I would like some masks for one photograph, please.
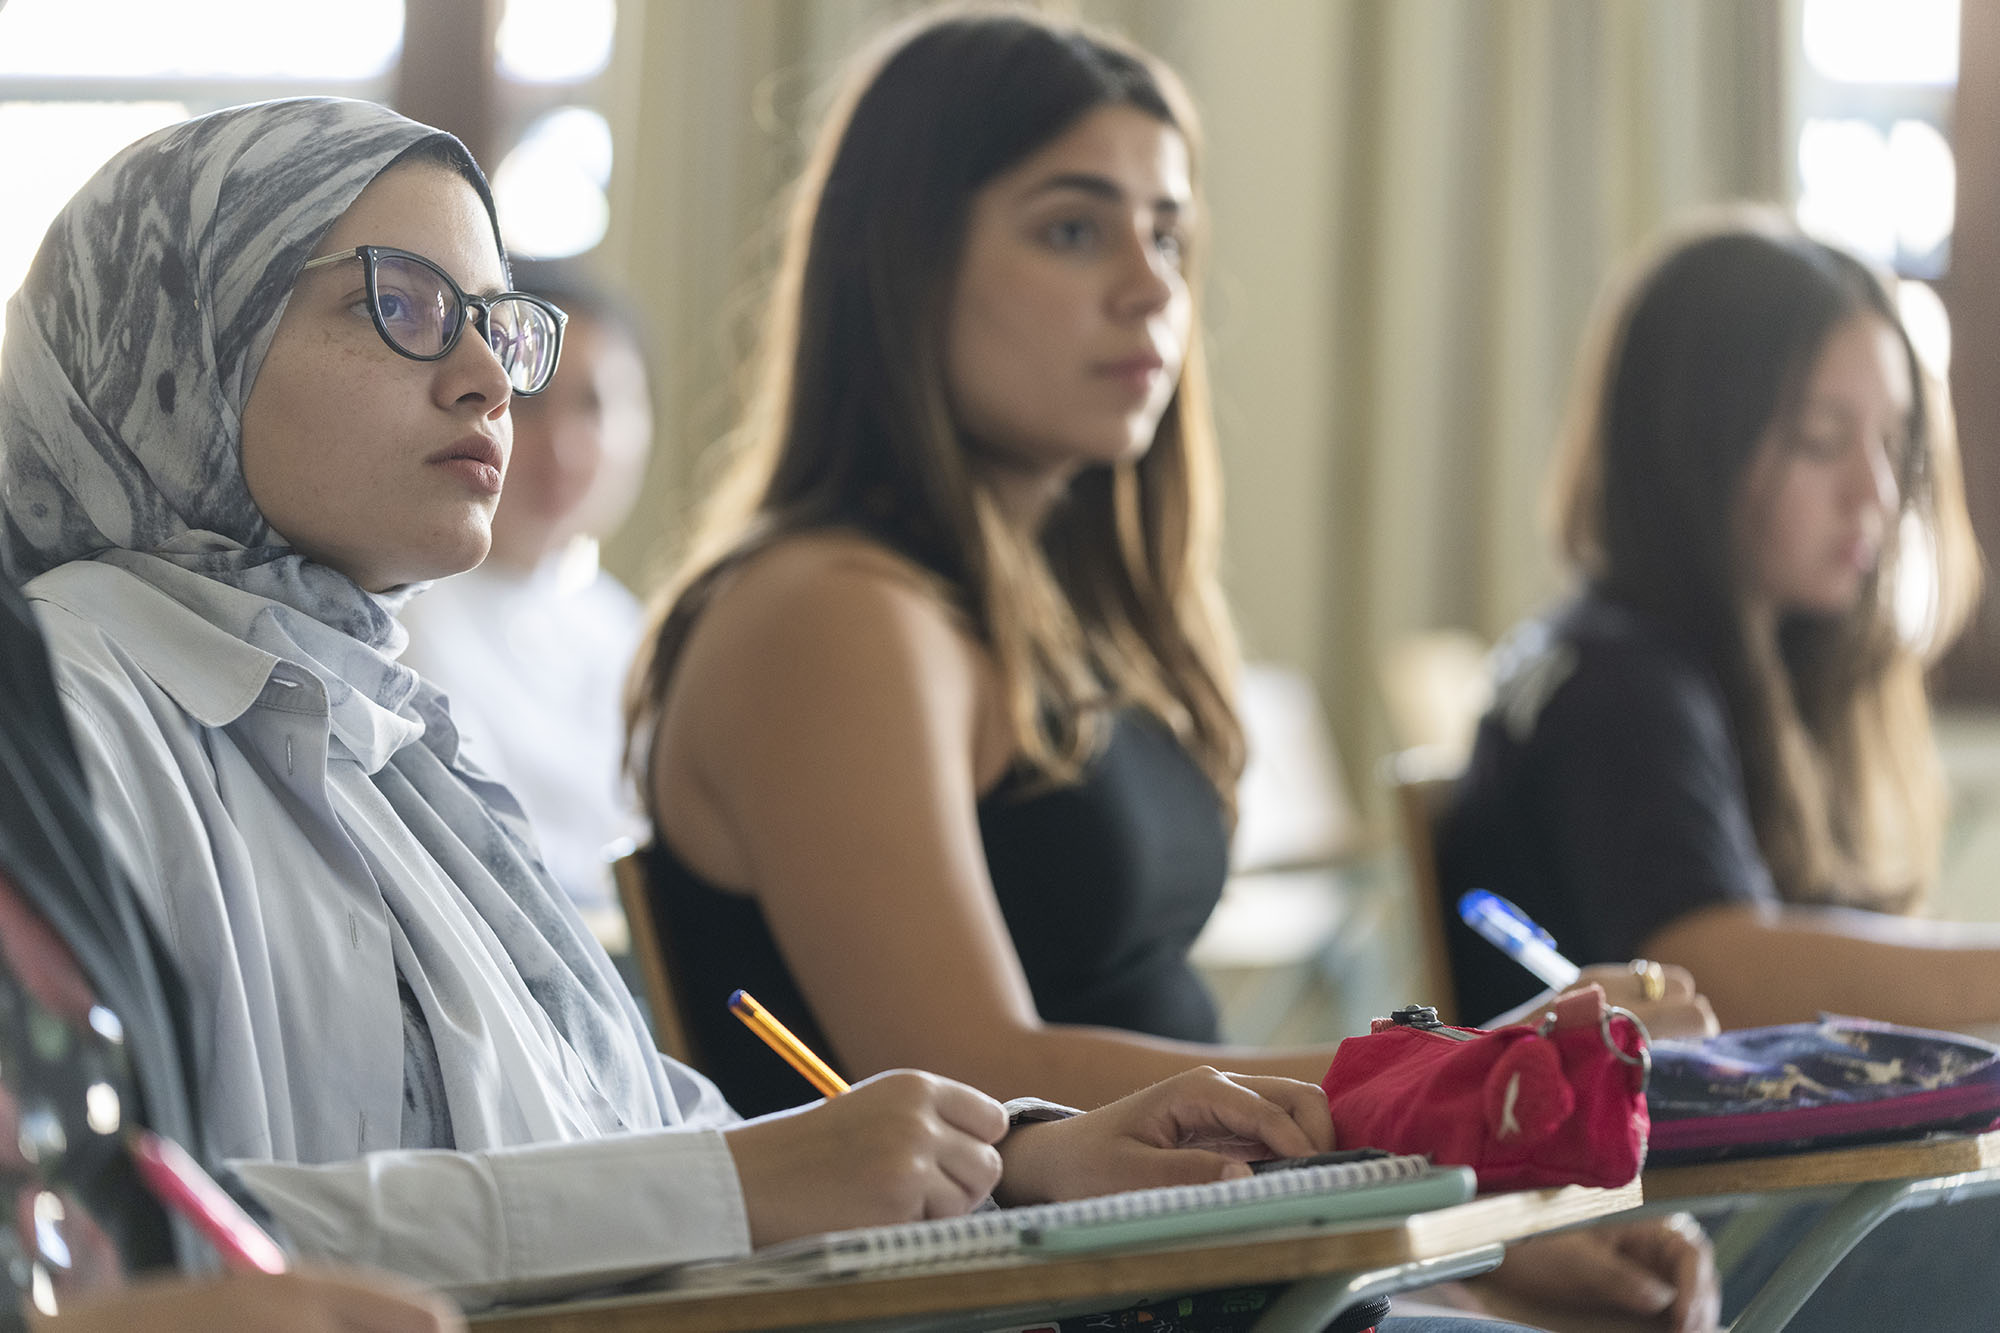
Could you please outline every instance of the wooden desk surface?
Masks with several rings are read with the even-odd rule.
[[[1641,1177],[1648,1204],[1680,1198],[1728,1195],[1798,1188],[1838,1186],[1907,1178],[1947,1176],[2000,1167],[2000,1130],[1974,1135],[1957,1135],[1749,1159],[1649,1169]]]
[[[1034,1303],[1103,1298],[1105,1308],[1149,1296],[1376,1269],[1456,1253],[1559,1228],[1635,1207],[1641,1202],[1640,1184],[1635,1182],[1614,1191],[1576,1187],[1495,1195],[1424,1213],[1319,1230],[1298,1229],[1136,1250],[1048,1259],[1016,1258],[945,1272],[838,1280],[805,1286],[721,1293],[657,1291],[501,1312],[474,1320],[475,1327],[495,1333],[636,1333],[670,1327],[677,1333],[714,1333],[973,1311]]]

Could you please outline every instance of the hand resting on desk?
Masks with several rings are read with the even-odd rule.
[[[1187,1071],[1074,1119],[1018,1127],[1000,1146],[1006,1169],[995,1198],[1005,1205],[1055,1201],[1156,1186],[1201,1183],[1251,1174],[1248,1162],[1267,1158],[1307,1156],[1333,1147],[1333,1132],[1325,1096],[1316,1086],[1279,1077],[1232,1075],[1204,1067]]]

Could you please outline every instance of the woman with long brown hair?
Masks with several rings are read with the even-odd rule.
[[[1620,293],[1581,383],[1551,496],[1563,553],[1586,587],[1577,601],[1520,629],[1499,652],[1498,697],[1439,835],[1446,891],[1483,886],[1514,899],[1583,962],[1642,955],[1690,968],[1726,1027],[1801,1020],[1826,1010],[1938,1027],[2000,1020],[2000,932],[1914,916],[1936,873],[1946,805],[1923,674],[1956,635],[1978,590],[1979,572],[1946,405],[1919,363],[1884,284],[1860,262],[1763,214],[1735,214],[1673,241]],[[1465,932],[1453,937],[1458,983],[1472,1005],[1506,1003],[1521,989],[1511,964]]]
[[[1243,741],[1232,705],[1233,642],[1215,578],[1219,476],[1196,302],[1204,244],[1196,117],[1172,73],[1122,42],[1029,14],[955,11],[902,28],[855,69],[819,140],[796,196],[750,409],[691,556],[657,608],[656,632],[635,676],[634,747],[658,834],[648,873],[701,1062],[742,1106],[774,1105],[795,1094],[790,1073],[738,1030],[723,1001],[744,986],[852,1073],[922,1063],[989,1091],[1026,1087],[1089,1106],[1197,1063],[1318,1081],[1332,1051],[1222,1048],[1213,1004],[1186,955],[1221,890]],[[1697,1242],[1650,1223],[1601,1253],[1611,1299],[1700,1322],[1703,1257]]]

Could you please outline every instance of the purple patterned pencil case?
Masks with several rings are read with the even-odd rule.
[[[1700,1041],[1654,1040],[1653,1073],[1646,1095],[1653,1124],[1648,1164],[1660,1165],[1774,1154],[1869,1141],[1916,1137],[1935,1130],[1981,1130],[2000,1121],[2000,1047],[1965,1036],[1829,1015],[1818,1022],[1741,1029]]]

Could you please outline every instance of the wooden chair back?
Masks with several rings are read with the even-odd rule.
[[[1412,919],[1417,930],[1422,1001],[1436,1008],[1442,1022],[1460,1022],[1453,983],[1435,849],[1435,830],[1438,817],[1458,775],[1457,766],[1433,750],[1420,747],[1391,754],[1386,766],[1397,809],[1399,830],[1405,853],[1412,899]]]
[[[680,996],[674,984],[666,935],[655,913],[648,890],[645,847],[614,860],[613,871],[619,897],[628,922],[633,955],[637,959],[655,1026],[655,1037],[662,1051],[683,1063],[699,1067],[684,1018]]]

